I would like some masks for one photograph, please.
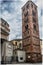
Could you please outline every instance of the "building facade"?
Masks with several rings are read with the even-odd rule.
[[[12,62],[13,54],[13,45],[10,41],[7,41],[3,42],[3,49],[2,56],[4,63],[11,63]]]
[[[13,46],[15,50],[16,49],[18,48],[19,49],[23,49],[22,40],[23,39],[15,39],[13,40],[9,41],[13,43],[11,44],[15,45]]]
[[[0,34],[1,34],[0,38],[2,41],[3,43],[3,40],[8,40],[9,38],[9,31],[10,33],[9,25],[5,20],[1,18],[0,23]]]
[[[26,62],[26,52],[24,50],[20,49],[15,49],[14,52],[14,61],[17,62]]]
[[[23,48],[26,52],[26,58],[27,62],[41,62],[41,49],[40,44],[39,31],[38,19],[38,15],[37,6],[35,5],[36,4],[31,1],[28,1],[22,8],[22,32],[23,44]]]
[[[16,39],[11,41],[13,45],[13,62],[25,62],[26,60],[26,53],[23,49],[22,39]]]
[[[42,63],[43,61],[43,39],[40,39],[40,43],[41,49],[42,59]]]
[[[2,61],[3,49],[3,43],[9,39],[9,31],[10,33],[9,25],[5,20],[1,18],[0,21],[0,38],[1,44],[0,42],[1,48],[1,61]]]
[[[43,40],[41,38],[40,41],[41,53],[43,56]]]

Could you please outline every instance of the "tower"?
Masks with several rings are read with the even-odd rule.
[[[39,31],[38,18],[37,6],[31,1],[28,1],[22,8],[22,32],[23,44],[23,48],[26,52],[26,60],[29,62],[40,62],[41,60],[41,53],[40,44]]]

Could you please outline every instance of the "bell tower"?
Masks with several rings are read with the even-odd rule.
[[[41,62],[41,55],[40,42],[39,31],[38,18],[38,13],[36,4],[34,3],[30,0],[22,7],[22,34],[23,42],[22,40],[23,44],[23,48],[26,52],[26,58],[27,62]]]

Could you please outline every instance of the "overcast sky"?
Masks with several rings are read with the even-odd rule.
[[[22,38],[22,8],[21,10],[22,6],[29,0],[0,0],[0,4],[1,2],[0,6],[1,14],[0,12],[0,17],[1,17],[7,21],[9,23],[10,27],[10,31],[9,40],[20,38]],[[42,34],[43,29],[42,31],[43,25],[43,21],[42,23],[43,17],[43,5],[42,0],[32,0],[38,7],[38,18],[39,22],[38,20],[39,24],[39,27],[40,31],[39,29],[40,33],[40,38],[43,39],[43,32]]]

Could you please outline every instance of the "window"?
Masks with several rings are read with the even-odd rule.
[[[36,25],[34,25],[34,30],[36,30]]]
[[[29,8],[29,4],[25,7]]]
[[[17,45],[17,42],[15,42],[15,45]]]
[[[20,57],[20,60],[23,60],[23,57]]]
[[[28,25],[27,26],[26,24],[25,29],[28,30]]]

